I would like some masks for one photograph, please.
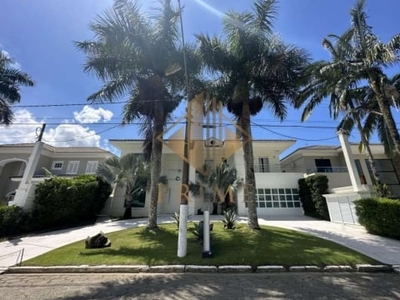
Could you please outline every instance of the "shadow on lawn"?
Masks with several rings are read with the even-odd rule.
[[[375,274],[371,275],[355,274],[311,274],[287,273],[285,274],[151,274],[112,275],[115,276],[112,280],[108,279],[90,288],[87,292],[83,292],[81,283],[78,291],[74,292],[71,288],[68,296],[63,294],[63,299],[69,300],[92,299],[161,299],[165,298],[173,299],[273,299],[301,298],[311,299],[362,299],[366,297],[392,299],[397,298],[400,294],[400,288],[391,274]]]

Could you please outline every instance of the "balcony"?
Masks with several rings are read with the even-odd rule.
[[[274,165],[266,164],[262,164],[254,163],[254,172],[257,173],[281,173],[281,166],[278,164]]]
[[[346,173],[348,172],[347,167],[343,166],[333,166],[329,167],[320,167],[308,168],[306,172],[307,174],[320,173]]]

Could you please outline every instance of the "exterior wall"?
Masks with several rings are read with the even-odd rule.
[[[320,175],[325,176],[329,179],[328,184],[329,189],[337,188],[347,186],[350,184],[350,177],[348,172],[336,172],[328,173],[330,172],[324,173],[317,172],[315,173],[305,174],[304,178],[305,177],[316,175]]]

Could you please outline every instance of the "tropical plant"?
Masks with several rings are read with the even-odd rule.
[[[236,221],[236,214],[233,210],[229,209],[224,211],[224,217],[222,221],[224,224],[224,228],[229,229],[234,229],[234,228]]]
[[[213,204],[213,209],[212,214],[218,214],[218,204],[222,204],[223,207],[227,208],[233,206],[234,202],[234,194],[243,187],[243,180],[237,177],[237,169],[229,166],[226,162],[223,162],[214,168],[210,168],[206,164],[203,168],[203,172],[198,173],[197,176],[196,183],[189,186],[189,189],[195,194],[200,194],[200,189],[203,188],[205,193],[205,197],[210,197]]]
[[[150,202],[148,228],[157,228],[158,181],[161,171],[162,136],[165,125],[170,115],[183,97],[181,93],[185,82],[184,78],[182,48],[179,47],[179,31],[177,25],[179,10],[174,9],[171,4],[171,0],[160,1],[161,6],[153,16],[148,18],[140,11],[139,2],[130,0],[115,0],[113,8],[97,18],[94,22],[90,24],[90,28],[95,34],[95,40],[76,43],[77,47],[86,54],[87,58],[84,68],[86,72],[94,73],[105,85],[87,99],[92,102],[114,101],[119,98],[128,95],[123,114],[123,124],[139,120],[143,123],[141,130],[145,138],[144,149],[147,158],[151,158],[151,173]],[[195,75],[200,65],[196,63],[195,57],[187,45],[188,59],[188,65],[191,69],[190,74]]]
[[[399,94],[394,87],[387,79],[385,72],[386,68],[394,65],[400,63],[400,34],[393,36],[388,43],[381,42],[378,37],[373,33],[372,28],[367,22],[367,15],[365,11],[365,0],[359,0],[351,10],[351,27],[340,37],[333,35],[328,36],[340,43],[340,48],[345,50],[343,56],[337,56],[337,60],[331,63],[320,62],[319,72],[326,73],[327,77],[334,73],[337,75],[332,78],[331,84],[340,87],[342,90],[355,88],[362,85],[365,81],[375,96],[378,108],[394,146],[393,159],[397,173],[400,174],[400,136],[398,132],[396,124],[391,111],[391,104],[399,99]],[[317,105],[329,94],[323,87],[316,85],[311,82],[304,91],[303,97],[310,99],[305,109],[303,115],[309,114],[313,109]],[[332,53],[336,50],[325,39],[324,44]],[[338,77],[339,71],[342,76]]]
[[[21,98],[20,89],[21,86],[25,86],[29,87],[34,85],[34,82],[28,74],[23,72],[15,66],[14,59],[10,58],[7,52],[0,50],[0,123],[8,126],[12,123],[13,119],[13,113],[11,109],[10,105],[20,102]]]
[[[178,230],[179,229],[180,217],[180,213],[178,212],[174,212],[174,215],[173,213],[172,218],[177,225]],[[191,215],[188,215],[187,218],[188,221],[191,217]]]
[[[147,182],[149,179],[149,170],[148,165],[144,160],[143,156],[141,155],[131,153],[119,158],[114,156],[107,159],[103,162],[99,164],[97,171],[98,175],[106,179],[109,183],[113,183],[125,189],[124,202],[125,211],[123,217],[126,219],[132,217],[132,203],[134,198],[138,196],[144,190],[146,190]]]
[[[197,238],[198,241],[203,242],[204,238],[204,222],[202,221],[197,222],[199,223],[193,223],[194,227],[193,226],[192,232]],[[213,223],[211,223],[209,224],[210,232],[213,230]]]
[[[254,2],[252,12],[239,13],[234,11],[229,12],[222,18],[224,39],[203,34],[197,35],[200,46],[199,51],[208,69],[217,77],[212,87],[216,96],[226,104],[229,111],[233,113],[237,119],[238,126],[243,145],[245,166],[246,204],[248,208],[248,224],[250,228],[259,229],[257,214],[255,187],[254,160],[252,144],[251,123],[251,115],[257,115],[265,105],[282,121],[286,115],[286,106],[284,102],[284,98],[291,98],[295,95],[298,88],[298,76],[302,67],[308,60],[307,56],[303,50],[295,47],[286,45],[276,36],[272,34],[272,25],[277,13],[276,0],[258,0]]]

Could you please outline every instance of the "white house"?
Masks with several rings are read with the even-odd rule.
[[[318,145],[299,148],[282,159],[281,164],[282,169],[286,172],[298,172],[305,173],[307,177],[314,174],[319,174],[327,176],[329,180],[329,188],[332,189],[350,186],[351,182],[343,151],[341,146],[328,146]],[[392,160],[385,155],[383,145],[379,144],[370,144],[375,164],[382,182],[387,185],[393,196],[400,196],[400,190],[399,177],[396,173]],[[361,184],[368,186],[371,190],[374,183],[369,161],[365,152],[359,153],[358,144],[350,144],[350,146],[357,173]]]
[[[303,214],[298,193],[298,179],[303,177],[303,173],[298,173],[282,172],[278,155],[296,142],[292,140],[253,140],[254,159],[258,213],[260,215],[298,215]],[[168,139],[163,147],[162,166],[162,171],[160,175],[168,177],[168,185],[160,188],[161,194],[158,206],[158,214],[169,214],[179,211],[180,196],[182,180],[182,174],[183,160],[179,155],[168,147]],[[130,153],[142,153],[142,140],[110,140],[111,144],[121,150],[121,156]],[[106,206],[109,214],[118,216],[123,214],[123,199],[124,191],[120,189],[116,189],[112,200]],[[243,155],[243,149],[239,148],[234,154],[227,158],[227,163],[236,167],[239,178],[245,178]],[[190,195],[189,208],[189,214],[196,214],[199,209],[203,210],[210,207],[210,203],[204,200],[199,196]],[[132,216],[147,216],[149,205],[148,195],[143,203],[138,203],[133,207]],[[243,200],[244,190],[241,190],[237,196],[237,204],[238,214],[243,215],[247,214],[246,204]],[[196,171],[193,165],[190,169],[190,175],[189,179],[192,183],[196,181]],[[202,152],[207,153],[207,140],[202,142]],[[209,159],[206,163],[210,163]]]

